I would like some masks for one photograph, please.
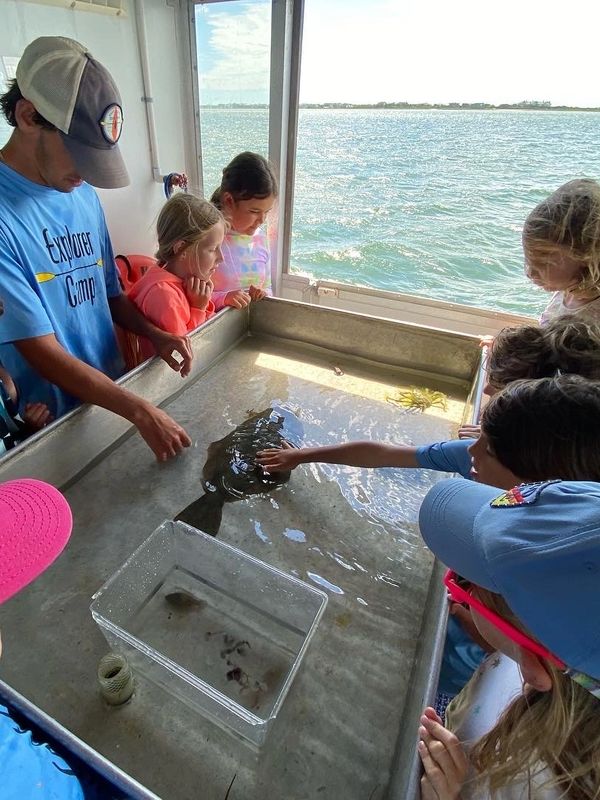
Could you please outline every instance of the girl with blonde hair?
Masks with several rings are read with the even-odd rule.
[[[563,314],[573,314],[592,322],[600,322],[600,183],[588,178],[569,181],[533,209],[526,219],[523,231],[523,245],[527,277],[535,284],[546,290],[555,293],[540,319],[542,325]]]
[[[150,267],[128,292],[128,296],[141,312],[158,327],[173,334],[185,335],[209,319],[216,312],[211,298],[213,287],[212,277],[222,259],[221,247],[225,233],[226,223],[220,211],[209,202],[190,194],[179,193],[168,200],[160,212],[157,223],[158,249],[156,253],[157,265]],[[148,358],[156,354],[150,340],[140,339],[141,358]]]

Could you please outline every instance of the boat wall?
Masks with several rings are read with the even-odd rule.
[[[316,281],[288,272],[283,275],[280,282],[282,296],[292,300],[300,300],[307,303],[382,317],[420,325],[431,326],[478,336],[495,334],[505,327],[514,327],[524,324],[535,324],[535,319],[526,316],[468,306],[396,292],[339,283],[334,281],[320,280]]]
[[[469,388],[474,381],[479,360],[478,337],[442,329],[442,319],[438,327],[408,324],[370,316],[285,300],[250,305],[250,332],[262,335],[269,335],[319,347],[326,347],[341,353],[378,362],[410,371],[433,373],[448,379],[462,382]]]

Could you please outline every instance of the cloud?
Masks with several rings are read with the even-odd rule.
[[[237,102],[268,102],[269,92],[271,4],[237,4],[232,4],[233,11],[206,6],[204,17],[198,17],[199,23],[208,25],[208,49],[204,53],[199,41],[198,52],[200,66],[200,95],[202,104]]]

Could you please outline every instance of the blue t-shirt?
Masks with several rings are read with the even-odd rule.
[[[31,732],[23,728],[11,716],[7,708],[0,704],[0,771],[2,786],[0,792],[3,800],[33,800],[38,797],[42,800],[84,800],[84,792],[80,782],[68,764],[46,744],[35,741]]]
[[[31,368],[12,343],[18,340],[52,334],[70,354],[114,379],[124,372],[107,298],[120,295],[117,272],[103,212],[94,189],[86,183],[67,194],[30,181],[0,162],[0,361],[18,386],[21,412],[27,402],[44,402],[56,418],[79,404],[78,400],[47,381]]]
[[[467,449],[475,441],[471,439],[459,439],[427,445],[417,448],[416,457],[419,467],[447,472],[455,472],[468,479],[472,479],[471,473],[472,461]]]

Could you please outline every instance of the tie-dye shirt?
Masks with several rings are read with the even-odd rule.
[[[212,298],[217,310],[223,308],[225,297],[228,292],[240,289],[246,290],[252,285],[265,291],[271,296],[271,272],[269,248],[267,237],[263,231],[259,230],[252,235],[241,234],[236,232],[231,232],[227,234],[222,245],[223,261],[218,267],[213,276],[214,289]]]

